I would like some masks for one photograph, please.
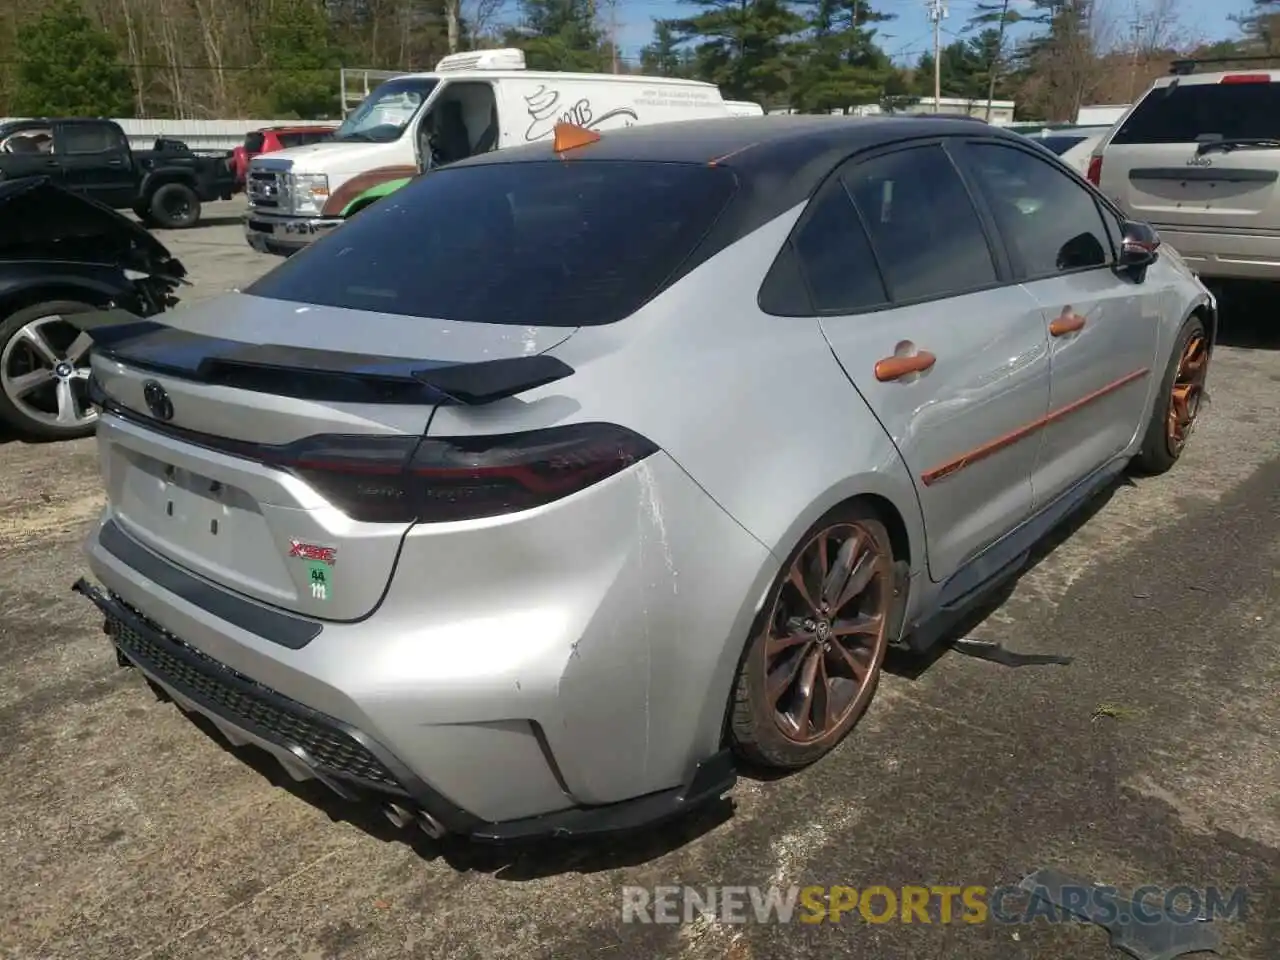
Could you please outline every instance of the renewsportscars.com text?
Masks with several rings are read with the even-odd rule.
[[[898,886],[797,886],[623,887],[621,893],[623,923],[680,924],[710,917],[725,923],[836,923],[843,922],[941,924],[1026,924],[1036,921],[1073,922],[1077,913],[1086,910],[1100,922],[1200,922],[1207,919],[1244,920],[1248,902],[1247,889],[1142,886],[1127,893],[1111,886],[1067,887],[1061,891],[1061,906],[1056,906],[1042,889],[1027,891],[1014,886],[942,885]]]

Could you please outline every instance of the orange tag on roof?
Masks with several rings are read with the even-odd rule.
[[[555,152],[559,153],[586,146],[601,139],[601,135],[597,132],[566,122],[558,122],[554,129],[554,141],[553,148]]]

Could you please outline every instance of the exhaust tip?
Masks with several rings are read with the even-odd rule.
[[[392,825],[398,828],[404,828],[414,821],[414,815],[409,811],[395,803],[386,803],[383,808],[383,813]]]
[[[445,836],[447,832],[443,825],[435,818],[424,811],[419,813],[418,818],[418,822],[421,829],[430,837],[434,839],[441,839]]]

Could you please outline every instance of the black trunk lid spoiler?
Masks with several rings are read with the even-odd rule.
[[[483,405],[572,376],[574,369],[557,358],[542,354],[475,362],[455,362],[361,354],[228,340],[185,331],[117,309],[69,316],[65,319],[94,340],[94,354],[137,368],[197,382],[316,401],[370,403],[415,403]]]

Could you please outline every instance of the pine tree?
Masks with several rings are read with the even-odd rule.
[[[787,92],[793,67],[794,38],[805,26],[804,20],[783,0],[685,0],[698,11],[691,16],[670,21],[671,29],[678,42],[694,44],[693,64],[696,77],[717,84],[727,99],[742,99],[765,103],[776,102]]]
[[[120,51],[114,39],[98,27],[84,14],[76,0],[56,0],[37,17],[17,30],[16,46],[18,53],[12,109],[21,116],[46,116],[125,117],[133,110],[133,91],[128,69],[121,61]]]
[[[969,29],[982,28],[982,36],[989,38],[983,44],[989,55],[986,68],[988,77],[986,96],[987,101],[985,118],[989,123],[991,115],[991,105],[997,85],[1005,67],[1006,41],[1007,27],[1022,20],[1021,14],[1012,7],[1011,0],[978,0],[975,14],[969,19]],[[995,33],[994,43],[989,39],[993,29]]]
[[[690,57],[682,48],[670,21],[659,20],[655,22],[654,42],[642,48],[640,53],[641,69],[647,74],[669,77],[681,77],[688,76],[691,70]]]
[[[892,75],[896,74],[891,62],[875,42],[875,24],[892,19],[892,15],[876,11],[867,0],[809,0],[809,32],[798,48],[799,62],[792,94],[793,106],[803,111],[824,112],[881,101],[888,94]]]
[[[520,0],[521,26],[507,33],[507,42],[524,50],[529,69],[580,72],[605,72],[609,58],[602,30],[599,25],[593,0]]]

